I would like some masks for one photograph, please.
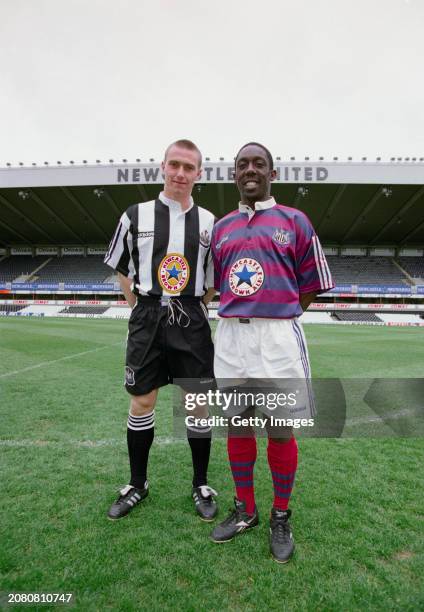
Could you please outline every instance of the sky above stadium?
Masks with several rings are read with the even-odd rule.
[[[0,105],[0,164],[23,162],[101,160],[161,159],[167,143],[182,137],[191,138],[211,160],[232,159],[241,145],[255,139],[267,145],[275,156],[303,158],[362,157],[424,156],[424,88],[423,69],[424,47],[424,0],[215,0],[211,2],[195,0],[1,0],[0,7],[1,82]]]

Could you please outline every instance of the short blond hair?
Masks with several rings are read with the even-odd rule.
[[[200,168],[202,165],[202,155],[199,149],[191,140],[185,139],[180,139],[170,144],[165,151],[164,158],[165,163],[169,151],[173,146],[177,146],[183,148],[193,151],[196,151],[199,159],[199,163],[198,167]]]

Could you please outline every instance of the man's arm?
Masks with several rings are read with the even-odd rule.
[[[207,305],[212,299],[217,292],[216,291],[213,287],[211,288],[209,288],[206,293],[202,298],[205,305]]]
[[[131,289],[132,279],[125,276],[122,273],[118,272],[118,276],[121,289],[126,299],[129,306],[133,308],[136,302],[136,297]]]
[[[305,311],[306,311],[309,306],[314,300],[318,293],[314,292],[310,292],[308,293],[300,294],[300,304],[304,312]]]

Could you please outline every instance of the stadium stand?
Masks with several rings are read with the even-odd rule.
[[[11,305],[0,304],[0,312],[17,312],[25,308],[25,306],[23,305],[19,305],[9,304]]]
[[[109,306],[68,306],[63,309],[59,311],[59,314],[104,314],[109,308]]]
[[[117,283],[119,282],[119,278],[117,274],[112,274],[108,276],[102,281],[105,283]]]
[[[0,282],[12,282],[18,279],[22,281],[45,283],[54,283],[95,284],[118,281],[116,274],[110,274],[110,270],[103,262],[103,256],[92,255],[84,256],[72,255],[74,256],[52,257],[40,256],[10,256],[0,261]],[[351,284],[392,285],[408,285],[413,281],[408,279],[390,257],[382,257],[342,256],[328,255],[327,259],[335,282],[339,285]],[[401,257],[396,260],[411,279],[424,279],[424,257]]]
[[[325,312],[318,312],[308,311],[301,315],[300,319],[302,323],[334,323],[329,313]]]
[[[413,314],[407,313],[403,314],[395,313],[379,313],[379,317],[383,322],[388,323],[397,324],[401,323],[402,324],[409,323],[422,324],[423,320],[419,314]]]
[[[406,278],[389,257],[380,257],[374,256],[370,257],[354,256],[328,256],[327,259],[334,281],[338,284],[379,284],[383,285],[408,284]]]
[[[382,323],[382,319],[379,318],[375,313],[371,312],[353,312],[341,311],[337,311],[332,314],[334,319],[341,321],[354,321],[361,322]]]
[[[10,256],[4,259],[0,263],[0,282],[11,282],[24,275],[28,276],[41,265],[48,260],[48,256],[39,255],[34,257],[25,255],[19,256]]]
[[[0,305],[0,316],[5,316],[64,317],[89,317],[119,319],[128,319],[131,314],[131,309],[123,303],[114,306],[109,302],[103,305],[87,304],[70,304],[45,302],[38,304],[34,303],[20,304],[6,304]],[[376,313],[364,310],[360,312],[356,311],[338,310],[331,314],[330,312],[309,310],[301,316],[301,322],[305,324],[330,324],[334,325],[346,323],[370,324],[377,323],[391,325],[417,325],[424,326],[424,314],[419,312],[380,312]],[[208,312],[211,319],[216,318],[216,310],[212,309]]]
[[[1,168],[0,207],[0,305],[0,314],[5,316],[129,318],[131,311],[123,299],[116,273],[103,263],[103,256],[116,224],[117,216],[141,196],[145,200],[155,199],[162,187],[160,167],[152,168],[150,163],[132,168],[126,164],[66,164],[66,189],[63,185],[64,167],[46,163],[45,167]],[[310,160],[278,163],[279,178],[272,184],[275,200],[304,209],[310,207],[337,289],[316,298],[320,306],[302,314],[302,322],[340,324],[361,323],[396,325],[424,325],[424,259],[422,255],[424,244],[423,204],[424,198],[424,164],[413,159],[414,163],[375,164],[364,159],[362,164],[338,161],[327,168],[325,160],[321,158],[323,175],[311,177]],[[225,180],[231,164],[211,161],[205,182],[207,189],[200,186],[202,205],[219,217],[234,209],[234,187]],[[335,185],[336,173],[331,177],[336,165],[345,179],[343,184]],[[209,318],[216,319],[219,302],[209,304]],[[309,199],[301,177],[311,181]],[[27,214],[30,223],[20,224]],[[57,223],[52,223],[53,205]]]
[[[424,279],[424,257],[399,257],[397,261],[398,261],[402,268],[413,278]]]
[[[120,318],[127,319],[130,317],[131,311],[129,307],[111,307],[103,314],[105,314],[105,318]]]
[[[86,257],[82,256],[76,256],[54,257],[37,273],[37,282],[46,283],[55,283],[59,282],[72,283],[102,283],[106,278],[110,276],[110,270],[103,262],[103,256],[97,256],[91,255]]]
[[[27,316],[25,315],[52,316],[56,316],[63,307],[58,305],[44,305],[33,304],[26,306],[22,309],[21,314]]]

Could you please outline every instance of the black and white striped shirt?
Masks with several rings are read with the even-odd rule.
[[[203,296],[207,288],[213,287],[213,265],[210,250],[210,240],[215,219],[212,213],[194,204],[192,198],[190,207],[182,212],[180,203],[167,198],[162,191],[157,200],[133,205],[122,215],[105,257],[105,263],[122,274],[133,279],[133,293],[141,295]]]

